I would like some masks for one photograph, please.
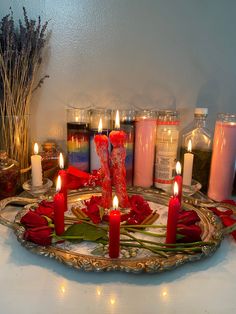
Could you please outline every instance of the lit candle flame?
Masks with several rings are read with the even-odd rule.
[[[61,176],[59,175],[57,180],[56,187],[56,192],[60,192],[61,188]]]
[[[120,129],[120,121],[119,110],[116,111],[115,123],[115,127],[116,129]]]
[[[98,132],[101,133],[102,133],[103,128],[102,123],[102,118],[100,118],[98,126]]]
[[[191,138],[188,143],[188,149],[187,147],[188,152],[192,152],[192,143]]]
[[[178,184],[177,182],[176,182],[174,182],[174,195],[177,196],[178,194],[178,189],[179,191]]]
[[[116,196],[114,196],[113,201],[113,209],[116,209],[114,210],[118,209],[119,201],[118,202],[118,197]]]
[[[181,175],[181,163],[178,161],[176,164],[176,171],[177,175]]]
[[[64,159],[62,153],[60,153],[59,156],[59,165],[60,169],[64,169]]]
[[[37,143],[35,143],[34,146],[34,154],[37,155],[39,151],[39,148]]]

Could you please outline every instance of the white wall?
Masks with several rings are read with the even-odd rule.
[[[35,94],[32,105],[32,138],[42,142],[49,137],[62,141],[66,139],[66,118],[65,109],[67,105],[82,107],[90,105],[111,107],[132,106],[152,108],[175,107],[181,112],[182,128],[191,121],[194,106],[202,104],[209,108],[210,126],[214,125],[216,113],[220,111],[236,112],[235,106],[236,92],[236,0],[230,0],[39,0],[1,0],[0,12],[2,16],[8,13],[10,5],[16,16],[20,16],[23,4],[27,9],[28,15],[34,18],[40,14],[43,20],[50,19],[49,27],[52,31],[49,48],[46,54],[42,72],[51,75],[41,89]]]

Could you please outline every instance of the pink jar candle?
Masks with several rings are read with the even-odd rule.
[[[136,116],[135,123],[135,143],[134,166],[134,186],[149,187],[153,185],[154,161],[155,153],[156,131],[157,117],[156,112],[147,110],[141,110],[143,111],[138,111]]]
[[[221,201],[230,197],[232,192],[234,175],[235,171],[236,151],[236,114],[219,113],[215,126],[215,129],[213,145],[213,152],[212,156],[210,176],[208,194],[209,197],[217,201]]]

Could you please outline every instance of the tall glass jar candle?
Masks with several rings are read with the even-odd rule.
[[[236,151],[236,114],[220,113],[218,116],[215,126],[215,130],[213,144],[213,149],[209,183],[208,196],[213,199],[217,201],[221,201],[230,197],[232,192],[233,187],[233,183],[235,171]]]
[[[126,171],[126,179],[127,185],[132,186],[133,184],[134,161],[134,131],[135,115],[135,111],[133,110],[121,110],[120,113],[120,128],[127,134],[126,143],[125,141],[126,155],[125,163]]]
[[[98,127],[100,119],[101,117],[102,121],[102,131],[101,133],[106,135],[108,136],[111,129],[111,110],[101,109],[92,109],[94,110],[90,110],[90,172],[94,170],[98,170],[101,166],[100,164],[100,160],[97,154],[95,145],[94,140],[94,136],[99,133],[98,132]]]
[[[89,152],[89,110],[85,109],[67,109],[67,140],[68,160],[68,164],[74,166],[83,171],[89,172],[89,157],[90,159]]]
[[[156,149],[155,166],[154,183],[155,187],[162,189],[168,192],[171,192],[176,165],[177,153],[178,148],[179,128],[179,119],[177,111],[167,110],[162,110],[158,112],[157,127]]]
[[[154,160],[155,154],[156,132],[157,115],[155,111],[144,110],[136,112],[135,127],[135,137],[134,172],[134,186],[149,187],[153,185]]]

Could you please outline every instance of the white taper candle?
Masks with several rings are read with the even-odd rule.
[[[38,145],[39,144],[35,143],[34,148],[34,155],[31,156],[31,160],[32,174],[32,186],[42,186],[43,182],[42,177],[42,162],[41,164],[42,159],[40,155],[38,155]]]

